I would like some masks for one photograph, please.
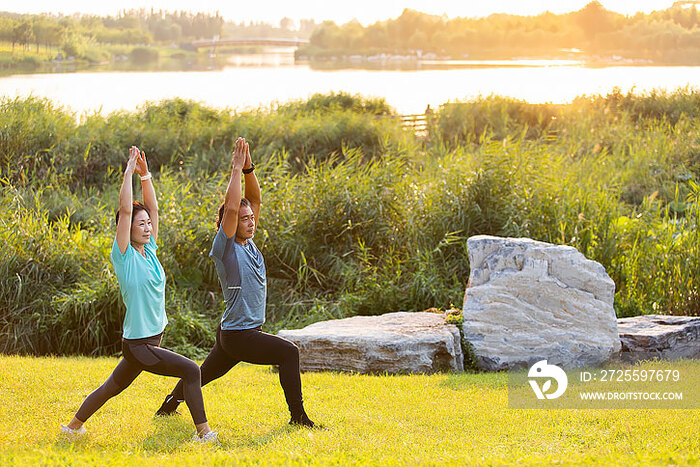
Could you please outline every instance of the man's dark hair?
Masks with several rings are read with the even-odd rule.
[[[133,225],[133,220],[137,212],[142,211],[142,210],[147,212],[150,219],[150,212],[148,209],[142,202],[138,201],[134,201],[133,200],[131,221]],[[115,222],[118,226],[119,217],[120,213],[118,208],[116,214],[115,218]]]
[[[223,217],[225,205],[225,202],[220,204],[220,206],[218,210],[218,214],[216,222],[216,229],[218,230],[220,227]],[[252,205],[249,200],[243,197],[241,200],[239,209],[243,207],[248,207],[252,209]]]

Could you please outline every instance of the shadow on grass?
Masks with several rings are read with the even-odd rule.
[[[63,450],[80,450],[84,448],[92,447],[89,436],[87,434],[83,435],[70,435],[60,434],[56,440],[53,445],[53,448],[58,451]]]
[[[221,446],[225,449],[232,449],[242,447],[258,448],[276,440],[281,436],[291,433],[296,429],[293,427],[287,426],[283,426],[274,429],[266,433],[260,434],[256,436],[240,438],[236,440],[231,440],[226,442],[222,442]]]
[[[328,428],[322,425],[313,428],[285,425],[274,429],[266,433],[250,437],[245,437],[236,441],[222,442],[220,446],[224,449],[233,449],[242,447],[257,448],[264,446],[282,436],[291,434],[302,430],[315,432],[328,430]]]
[[[179,416],[169,416],[165,417],[157,416],[152,420],[155,427],[154,432],[145,437],[142,442],[143,449],[147,451],[166,452],[171,452],[175,450],[185,443],[190,442],[196,430],[189,420]]]
[[[154,417],[153,422],[155,430],[144,438],[140,443],[144,452],[157,453],[171,453],[192,442],[195,431],[189,420],[178,416],[170,416],[168,417]],[[328,428],[322,425],[312,429],[298,426],[284,425],[264,433],[253,436],[246,435],[229,440],[221,440],[218,446],[211,445],[206,447],[218,448],[225,450],[234,450],[242,447],[259,448],[285,436],[301,430],[316,431],[328,430]],[[87,435],[78,436],[60,435],[52,447],[62,450],[90,451],[95,449],[95,439]]]

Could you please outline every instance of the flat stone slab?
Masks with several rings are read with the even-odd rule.
[[[673,360],[685,358],[692,359],[700,359],[700,317],[652,315],[644,315],[627,318],[618,319],[618,329],[622,346],[620,359],[631,363],[643,360]]]
[[[463,308],[463,328],[465,339],[470,345],[473,361],[480,369],[488,371],[506,370],[529,366],[542,359],[565,368],[572,368],[600,364],[618,355],[621,346],[617,328],[617,322],[613,304],[615,285],[601,264],[587,259],[573,247],[551,244],[524,238],[506,238],[487,236],[475,236],[468,239],[467,245],[471,271]]]
[[[295,343],[300,348],[300,366],[302,371],[341,371],[345,372],[402,374],[407,373],[432,373],[442,371],[463,371],[463,359],[459,330],[455,325],[447,324],[443,314],[426,312],[398,312],[375,316],[359,316],[343,319],[319,322],[298,330],[282,330],[277,335]]]

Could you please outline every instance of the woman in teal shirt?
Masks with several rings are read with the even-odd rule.
[[[144,370],[155,374],[182,378],[185,388],[184,396],[197,430],[196,440],[215,441],[218,435],[210,429],[205,413],[201,389],[201,377],[198,365],[190,359],[160,347],[161,338],[167,322],[164,294],[165,288],[165,273],[157,257],[158,207],[151,176],[148,170],[144,153],[132,145],[119,197],[120,205],[116,216],[117,231],[111,254],[111,259],[126,308],[123,330],[122,348],[123,358],[104,384],[91,393],[85,400],[69,424],[61,426],[61,432],[69,434],[81,434],[86,432],[83,424],[108,400],[123,391]],[[132,176],[135,171],[141,178],[144,203],[132,202]]]

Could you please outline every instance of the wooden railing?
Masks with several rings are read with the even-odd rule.
[[[429,106],[424,114],[411,114],[390,116],[391,118],[395,118],[399,120],[401,125],[404,129],[409,130],[420,136],[428,137],[432,126],[433,114]]]
[[[399,115],[398,117],[400,120],[402,127],[413,130],[415,132],[427,131],[428,127],[428,122],[426,114],[410,114],[408,115]]]

